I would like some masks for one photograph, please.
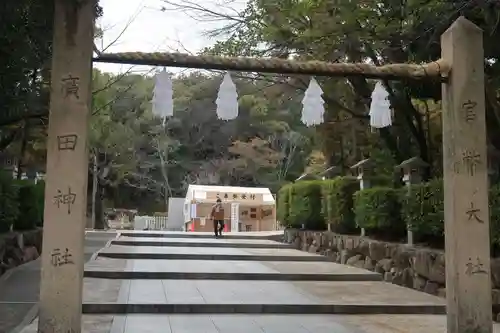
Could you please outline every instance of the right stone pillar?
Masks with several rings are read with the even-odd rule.
[[[490,269],[490,255],[487,154],[485,116],[484,67],[483,34],[481,29],[462,16],[441,36],[442,58],[452,67],[448,82],[442,84],[443,120],[443,158],[446,270],[447,318],[447,332],[452,333],[492,333],[492,307]]]

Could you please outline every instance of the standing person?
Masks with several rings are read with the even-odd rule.
[[[220,198],[218,198],[215,205],[212,208],[211,214],[210,216],[213,221],[213,225],[214,229],[215,237],[222,236],[222,231],[224,228],[224,208],[222,207],[222,203]]]

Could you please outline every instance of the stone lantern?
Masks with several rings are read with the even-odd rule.
[[[328,179],[332,179],[336,177],[337,176],[341,175],[341,168],[338,166],[330,166],[330,167],[324,170],[320,173],[319,172],[319,176],[321,176],[323,180]]]
[[[421,176],[424,169],[430,165],[417,156],[411,158],[404,161],[395,168],[403,171],[403,175],[402,179],[408,189],[408,195],[410,194],[410,190],[412,185],[419,184],[423,181]],[[407,226],[407,244],[411,246],[414,244],[413,238],[413,233],[411,229],[411,226]]]
[[[350,168],[353,172],[356,177],[357,175],[357,178],[360,184],[360,189],[363,189],[370,188],[370,179],[373,175],[374,165],[373,161],[369,158],[362,160],[357,163]]]
[[[422,175],[423,170],[429,166],[429,164],[421,159],[421,158],[417,156],[406,160],[400,164],[395,168],[403,171],[403,176],[402,180],[408,187],[412,184],[417,184],[421,183],[422,179],[421,175]]]
[[[365,189],[370,188],[371,184],[370,183],[370,179],[374,173],[374,163],[371,159],[367,158],[367,159],[362,160],[357,163],[350,168],[355,176],[357,176],[357,180],[359,181],[360,189],[361,190]],[[361,227],[361,236],[365,236],[365,229]]]

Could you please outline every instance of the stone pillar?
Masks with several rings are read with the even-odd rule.
[[[463,17],[459,17],[441,37],[442,56],[451,66],[452,70],[448,82],[442,85],[443,117],[443,156],[445,235],[447,308],[447,329],[448,333],[492,332],[492,298],[491,294],[488,183],[486,132],[485,117],[484,66],[483,35],[481,29]]]
[[[396,168],[403,171],[403,176],[402,180],[408,188],[408,195],[410,195],[412,185],[416,184],[420,184],[422,180],[421,177],[422,172],[425,167],[428,167],[428,164],[419,157],[413,157],[404,161],[399,165]],[[414,244],[413,237],[413,233],[409,224],[407,227],[407,244],[411,246]]]
[[[360,161],[351,167],[351,169],[357,176],[360,186],[360,190],[366,189],[371,187],[370,177],[373,175],[373,162],[369,158]],[[361,237],[365,236],[365,229],[361,227]]]
[[[87,135],[91,103],[91,87],[94,22],[96,0],[75,1],[55,0],[53,50],[51,80],[50,113],[48,134],[44,221],[38,333],[81,332],[82,288],[84,257],[84,236],[86,221],[88,162]]]

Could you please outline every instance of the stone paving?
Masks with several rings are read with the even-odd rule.
[[[183,247],[167,247],[163,246],[159,247],[153,246],[131,246],[113,245],[101,251],[99,255],[102,257],[110,253],[125,253],[144,254],[146,257],[150,254],[192,254],[201,255],[205,254],[218,255],[251,255],[272,256],[274,257],[279,256],[308,257],[313,258],[317,261],[324,261],[323,257],[310,253],[298,251],[294,249],[285,248],[281,249],[268,249],[264,248],[252,249],[230,248],[204,247],[192,247],[187,244]]]
[[[147,237],[125,237],[113,241],[111,245],[138,246],[146,246],[153,247],[157,246],[178,247],[217,247],[240,248],[264,248],[268,249],[275,248],[281,249],[282,248],[291,248],[291,244],[279,243],[274,241],[262,239],[238,239],[224,238],[220,239],[210,238],[206,238],[202,239],[198,238],[184,238],[179,241],[171,238]]]
[[[326,265],[321,262],[292,262],[285,265],[281,262],[276,262],[272,261],[263,263],[254,261],[247,262],[241,261],[210,261],[194,260],[190,261],[176,260],[162,261],[164,260],[136,260],[132,259],[127,261],[127,269],[135,271],[155,271],[178,272],[204,272],[215,273],[219,272],[230,273],[246,272],[261,273],[289,273],[298,274],[315,272],[313,273],[344,275],[344,274],[373,275],[378,276],[379,274],[365,271],[365,270],[349,266],[332,263]]]
[[[17,332],[28,322],[34,319],[36,314],[39,291],[40,269],[40,259],[38,259],[17,267],[9,271],[0,278],[0,332]],[[108,241],[116,236],[116,232],[87,231],[85,239],[84,250],[85,261],[90,260],[95,252],[105,246]]]
[[[444,312],[444,301],[440,298],[380,281],[380,277],[375,273],[326,261],[321,256],[287,248],[262,239],[255,233],[243,240],[244,233],[221,239],[212,239],[210,234],[180,233],[155,233],[155,237],[142,233],[128,233],[132,237],[122,236],[117,240],[125,242],[162,242],[161,246],[139,245],[113,245],[100,251],[96,259],[86,264],[82,333],[160,333],[212,333],[376,333],[424,333],[445,332],[446,323]],[[181,258],[165,259],[154,256],[167,253],[188,256],[189,260]],[[36,321],[22,332],[36,333]],[[109,253],[121,253],[123,258],[109,258]],[[213,247],[209,244],[232,244],[232,247]],[[251,248],[248,244],[267,245],[271,247]],[[191,243],[206,244],[202,246],[188,247]],[[254,280],[243,274],[253,274]],[[291,261],[280,261],[284,256]],[[312,258],[307,261],[299,261],[304,258]],[[317,281],[305,277],[317,277]],[[196,235],[191,239],[185,235]],[[499,328],[495,326],[495,332],[500,332]]]
[[[236,238],[230,234],[225,236],[222,238],[214,238],[212,234],[208,235],[203,233],[196,234],[197,237],[190,238],[186,237],[180,240],[179,239],[181,234],[172,233],[170,236],[179,235],[179,238],[175,237],[141,237],[125,236],[113,241],[134,242],[139,242],[143,243],[152,242],[162,242],[170,244],[180,242],[185,245],[193,243],[197,243],[226,244],[232,244],[236,247],[247,244],[264,244],[272,246],[275,245],[283,247],[289,247],[290,245],[285,243],[281,243],[267,239],[263,239],[257,236],[248,236],[248,238]],[[189,233],[185,233],[183,234],[193,235]],[[199,237],[204,236],[206,237]]]
[[[190,247],[187,245],[184,247],[174,247],[136,246],[131,246],[113,245],[99,253],[101,257],[105,257],[119,259],[153,259],[176,260],[221,260],[228,261],[235,260],[258,261],[328,261],[328,257],[303,252],[288,248],[278,249],[254,248],[254,249],[203,247]]]

